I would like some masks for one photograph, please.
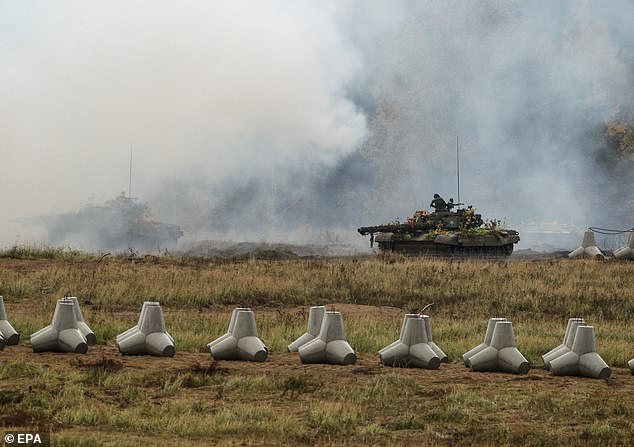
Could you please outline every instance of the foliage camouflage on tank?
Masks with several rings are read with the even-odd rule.
[[[514,246],[520,239],[517,231],[504,228],[500,220],[491,219],[485,222],[472,206],[451,211],[454,205],[450,200],[450,207],[432,212],[425,210],[416,211],[413,216],[408,218],[406,224],[398,221],[383,225],[362,227],[358,228],[358,232],[362,235],[370,235],[370,243],[372,247],[375,241],[382,252],[400,252],[412,255],[470,256],[503,255],[508,255],[512,254]]]

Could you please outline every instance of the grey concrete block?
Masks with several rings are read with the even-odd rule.
[[[432,331],[431,318],[427,315],[420,315],[425,320],[425,324],[427,336],[428,344],[430,347],[439,358],[441,363],[448,363],[449,360],[448,357],[433,340]]]
[[[268,355],[268,350],[264,343],[259,338],[254,314],[252,310],[248,308],[237,308],[233,310],[229,325],[228,332],[207,345],[210,350],[212,357],[217,360],[238,360],[260,362],[264,362]]]
[[[468,363],[473,371],[500,371],[518,374],[526,374],[530,368],[530,364],[517,348],[512,323],[509,321],[495,321],[495,324],[490,345],[468,358]]]
[[[404,317],[402,325],[400,334],[398,339],[387,346],[378,351],[380,357],[384,352],[385,352],[394,347],[402,343],[406,326],[407,319],[412,318],[420,318],[420,314],[414,313],[404,314]]]
[[[556,358],[550,361],[550,368],[554,375],[560,376],[567,375],[606,379],[611,376],[611,370],[596,351],[596,340],[593,326],[583,325],[578,325],[576,329],[573,345],[571,350]]]
[[[9,322],[6,312],[4,304],[4,300],[2,296],[0,296],[0,350],[2,350],[5,345],[17,345],[19,342],[20,336]]]
[[[323,319],[319,334],[316,338],[300,347],[298,350],[302,363],[324,363],[350,365],[356,363],[357,356],[346,340],[346,335],[341,312],[326,312]]]
[[[64,299],[71,301],[73,304],[79,329],[86,339],[88,345],[90,346],[95,345],[96,341],[96,337],[94,333],[87,324],[84,319],[83,314],[80,308],[78,300],[76,297],[69,297]]]
[[[499,321],[506,321],[506,318],[491,318],[488,322],[486,331],[483,343],[482,343],[463,354],[463,360],[466,367],[470,367],[469,359],[479,352],[490,346],[493,337],[493,333],[495,328],[495,324]]]
[[[382,363],[389,366],[416,367],[430,369],[436,369],[440,366],[441,360],[439,356],[429,344],[428,331],[428,323],[429,319],[417,314],[406,314],[404,318],[399,339],[393,343],[379,351],[379,356]]]
[[[569,318],[565,332],[563,342],[555,348],[542,356],[545,369],[550,371],[550,362],[555,359],[571,351],[577,327],[580,325],[585,325],[585,320],[582,318]]]
[[[38,331],[31,335],[31,344],[34,352],[63,352],[86,353],[88,349],[88,345],[85,338],[78,327],[74,306],[72,302],[67,300],[58,300],[56,306],[53,317],[52,324]]]
[[[620,259],[634,259],[634,232],[630,232],[627,245],[624,246],[618,249],[613,252],[615,258]]]
[[[298,352],[299,347],[300,347],[317,337],[319,334],[323,318],[325,314],[326,310],[325,306],[314,306],[309,309],[308,328],[307,332],[303,334],[290,344],[288,346],[288,352]]]
[[[588,230],[584,234],[582,245],[568,254],[568,258],[588,257],[596,259],[605,259],[605,257],[601,251],[597,246],[594,234],[592,231]]]
[[[175,356],[175,345],[174,340],[167,331],[165,325],[164,316],[160,304],[157,302],[146,301],[143,305],[137,325],[123,332],[116,337],[116,343],[120,352],[124,355],[147,355],[171,357]]]
[[[628,366],[632,374],[634,375],[634,358],[628,362]]]

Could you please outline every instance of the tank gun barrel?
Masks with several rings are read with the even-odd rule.
[[[430,230],[436,228],[436,224],[429,222],[423,222],[421,223],[411,224],[407,223],[397,224],[387,224],[375,226],[359,227],[358,231],[361,235],[365,236],[369,234],[380,233],[410,233],[417,230],[421,231]]]

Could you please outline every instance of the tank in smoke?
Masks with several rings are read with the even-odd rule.
[[[432,212],[424,210],[417,211],[404,223],[397,222],[388,224],[358,228],[358,232],[362,235],[370,235],[371,247],[375,241],[383,252],[400,252],[411,255],[470,256],[493,255],[511,255],[515,245],[520,240],[518,231],[503,228],[498,221],[492,220],[485,223],[480,214],[476,214],[475,209],[471,206],[451,211],[453,207],[463,204],[454,204],[451,199],[449,208]]]
[[[163,223],[153,220],[149,207],[141,202],[137,198],[127,197],[123,191],[120,195],[100,205],[83,205],[78,212],[54,215],[39,216],[15,220],[19,223],[29,226],[42,226],[46,228],[48,233],[48,242],[52,245],[71,245],[90,250],[112,250],[132,248],[136,250],[144,250],[173,248],[183,233],[179,225]]]

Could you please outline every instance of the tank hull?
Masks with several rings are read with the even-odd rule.
[[[434,256],[451,257],[510,256],[514,248],[514,243],[511,242],[493,245],[478,244],[468,245],[453,245],[439,244],[433,241],[421,241],[411,240],[407,241],[399,240],[392,240],[390,241],[377,242],[379,249],[383,252],[396,252],[405,254],[411,256]]]

